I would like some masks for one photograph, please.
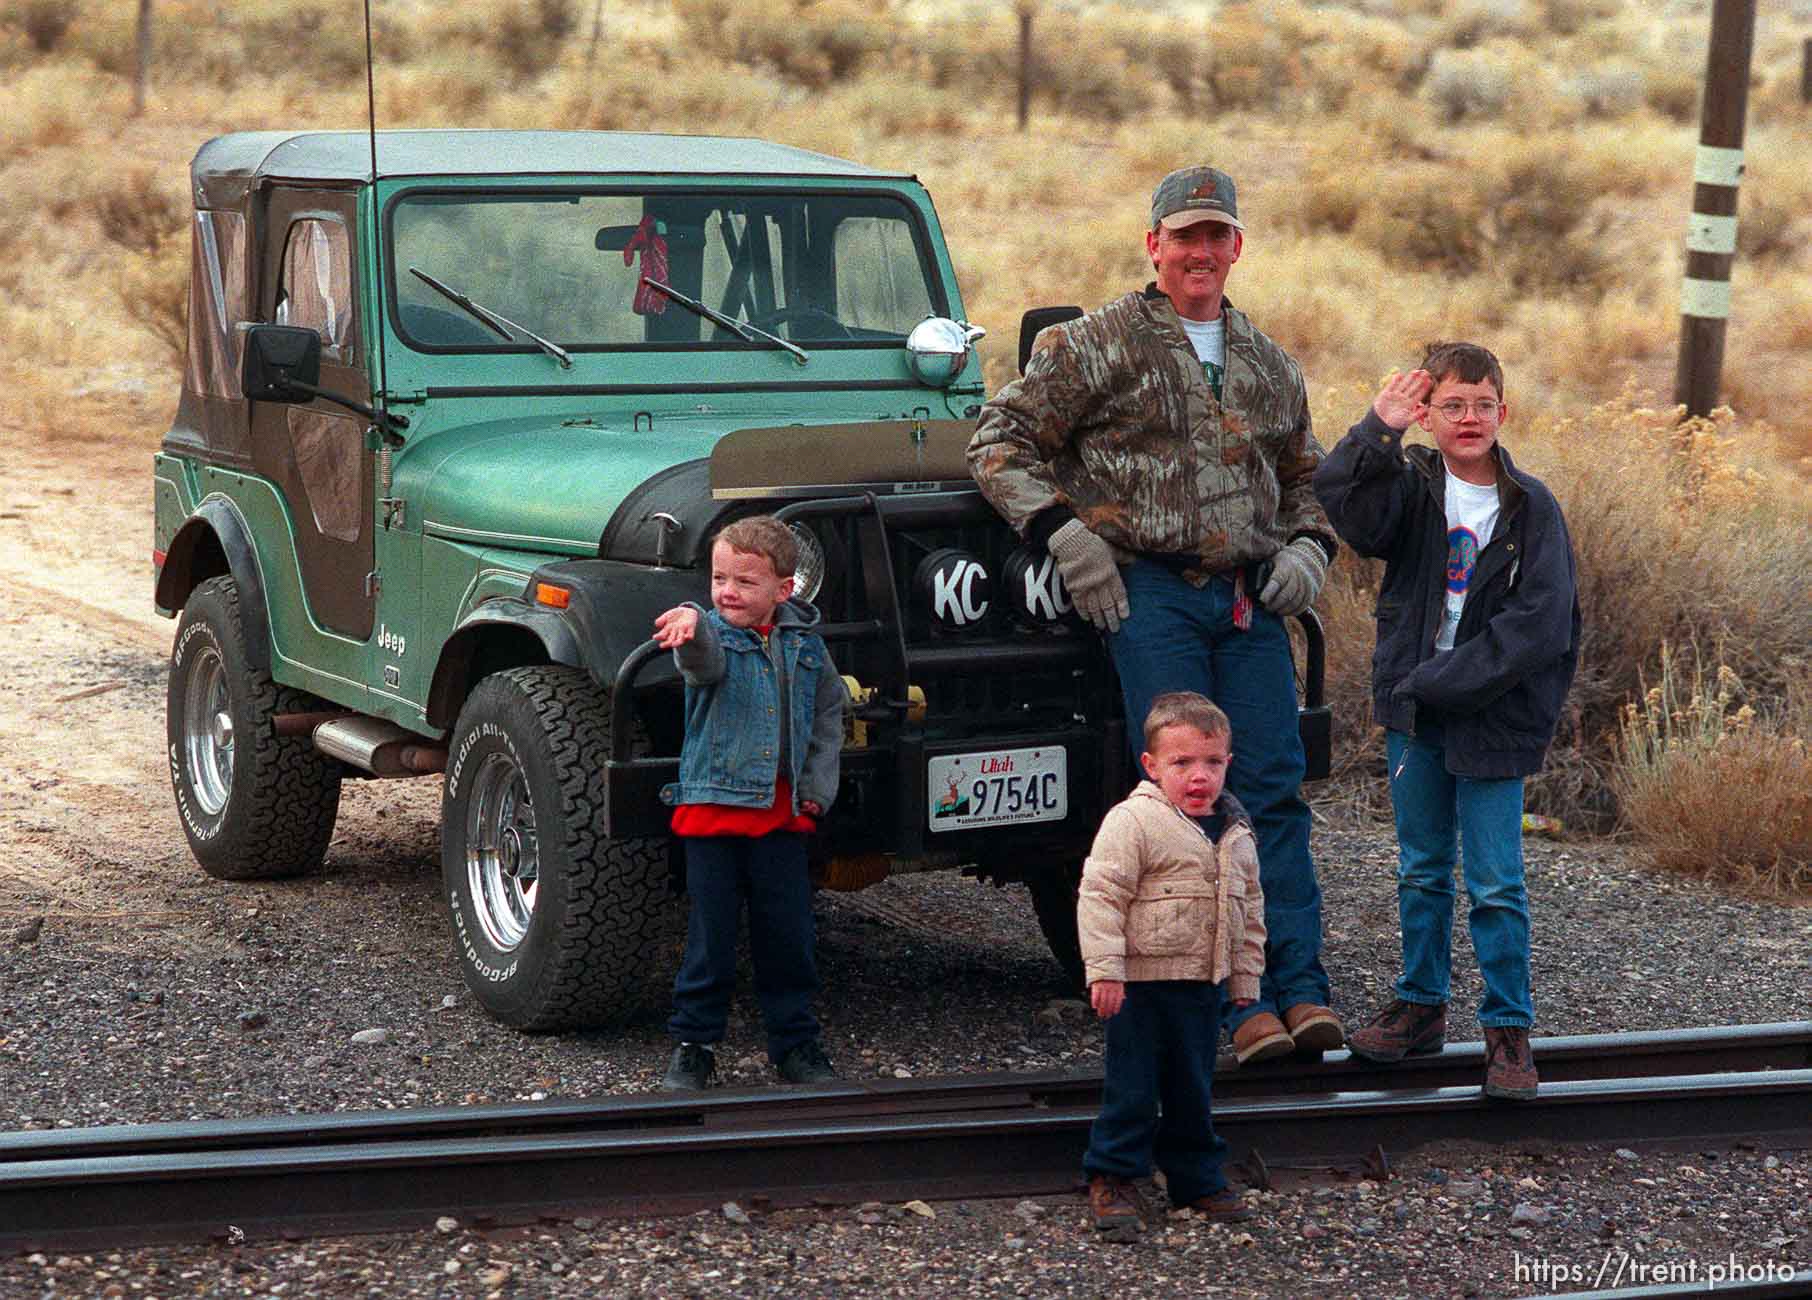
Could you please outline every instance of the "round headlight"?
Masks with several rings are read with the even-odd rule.
[[[989,608],[991,595],[991,579],[983,563],[969,552],[954,548],[944,548],[932,552],[921,562],[914,574],[914,586],[937,626],[947,631],[972,629],[981,623]]]
[[[815,534],[801,524],[791,523],[789,528],[798,546],[798,554],[795,567],[793,596],[809,603],[814,600],[822,587],[826,573],[827,566],[825,553]]]
[[[1007,602],[1015,617],[1034,628],[1057,623],[1073,606],[1053,557],[1041,548],[1018,547],[1008,557],[1004,565],[1003,580]]]
[[[921,321],[909,334],[906,343],[912,373],[919,382],[929,387],[942,388],[952,383],[962,371],[967,362],[971,348],[970,336],[963,326],[950,318],[931,316]]]

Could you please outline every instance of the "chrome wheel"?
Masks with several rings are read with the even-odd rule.
[[[496,752],[486,755],[474,779],[466,830],[468,886],[478,921],[489,943],[500,952],[512,951],[522,942],[531,921],[538,891],[540,861],[534,809],[521,769],[508,754]]]
[[[198,653],[186,681],[183,717],[183,752],[195,797],[205,815],[216,816],[225,808],[230,794],[234,765],[234,731],[225,665],[219,652],[210,646]]]

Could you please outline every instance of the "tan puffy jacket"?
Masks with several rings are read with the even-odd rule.
[[[1077,909],[1080,944],[1090,985],[1097,981],[1229,980],[1228,995],[1236,999],[1257,998],[1264,964],[1265,924],[1255,838],[1248,819],[1230,795],[1223,794],[1218,810],[1230,815],[1218,845],[1155,784],[1145,780],[1104,818],[1084,867]]]

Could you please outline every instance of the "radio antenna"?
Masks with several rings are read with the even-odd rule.
[[[372,232],[375,268],[376,304],[376,333],[378,373],[378,386],[375,403],[384,418],[378,423],[387,443],[395,435],[393,430],[408,425],[405,418],[392,416],[387,409],[388,394],[384,319],[386,314],[381,232],[376,228],[379,218],[376,184],[379,177],[375,116],[374,66],[371,8],[371,0],[363,0],[367,70],[368,128],[372,186],[371,203],[373,228]]]

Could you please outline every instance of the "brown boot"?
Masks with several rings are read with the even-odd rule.
[[[1371,1063],[1396,1063],[1411,1055],[1433,1054],[1441,1051],[1444,1045],[1445,1004],[1418,1004],[1395,999],[1367,1025],[1348,1037],[1347,1046],[1354,1056]]]
[[[1137,1196],[1130,1180],[1112,1175],[1096,1174],[1090,1177],[1088,1188],[1089,1208],[1093,1227],[1109,1241],[1131,1241],[1143,1227]]]
[[[1248,1018],[1234,1032],[1232,1041],[1238,1063],[1243,1066],[1289,1055],[1295,1048],[1294,1041],[1279,1018],[1268,1012],[1261,1012]]]
[[[1283,1023],[1293,1040],[1297,1053],[1318,1053],[1340,1048],[1345,1040],[1344,1029],[1339,1019],[1327,1007],[1309,1003],[1300,1003],[1284,1010]]]
[[[1214,1222],[1240,1222],[1250,1220],[1253,1216],[1253,1212],[1240,1192],[1230,1186],[1213,1195],[1200,1197],[1186,1206]]]
[[[1537,1097],[1538,1078],[1527,1028],[1518,1026],[1486,1027],[1485,1036],[1487,1066],[1483,1091],[1486,1096],[1502,1100],[1525,1101]]]

